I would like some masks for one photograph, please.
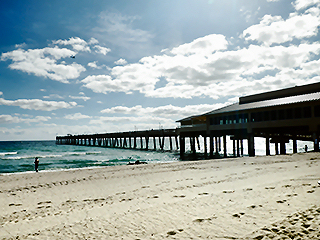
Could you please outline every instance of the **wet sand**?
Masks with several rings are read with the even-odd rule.
[[[64,171],[0,175],[0,225],[0,239],[320,239],[319,227],[320,221],[320,187],[317,183],[320,179],[320,153],[307,153],[302,154],[262,157],[191,161],[171,163],[135,165]]]

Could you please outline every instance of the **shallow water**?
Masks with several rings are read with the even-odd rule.
[[[36,156],[40,159],[39,170],[56,170],[76,168],[109,166],[129,164],[127,162],[133,162],[137,160],[144,161],[149,163],[154,162],[167,162],[178,161],[179,157],[176,153],[166,152],[143,151],[139,150],[121,149],[83,146],[61,145],[56,145],[54,141],[7,141],[3,142],[0,142],[0,173],[26,172],[34,170],[34,160]]]

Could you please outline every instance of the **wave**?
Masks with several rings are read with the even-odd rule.
[[[71,156],[75,156],[94,155],[103,153],[100,151],[94,151],[96,152],[66,152],[58,154],[42,154],[26,155],[8,156],[9,155],[15,155],[18,153],[16,152],[8,152],[0,153],[0,155],[1,159],[6,160],[14,160],[27,159],[31,159],[36,157],[41,158],[59,158]]]
[[[12,155],[16,155],[18,153],[16,152],[0,152],[0,156]]]
[[[95,151],[91,152],[67,152],[62,155],[67,156],[71,156],[86,155],[91,155],[100,154],[103,152],[99,151]]]
[[[90,155],[99,154],[103,153],[100,151],[96,151],[94,152],[86,152],[86,155]]]

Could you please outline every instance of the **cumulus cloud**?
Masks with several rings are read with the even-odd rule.
[[[240,96],[302,84],[315,82],[319,79],[314,73],[317,65],[314,61],[320,53],[320,42],[309,43],[305,40],[317,35],[320,22],[320,8],[311,7],[302,13],[294,12],[285,19],[279,16],[265,15],[258,24],[252,26],[243,31],[242,36],[247,42],[247,46],[234,49],[228,42],[225,36],[217,34],[213,34],[196,39],[192,42],[183,44],[174,48],[161,51],[161,54],[142,58],[139,62],[111,68],[109,74],[88,76],[81,81],[83,86],[97,93],[122,92],[130,94],[136,91],[148,97],[165,98],[189,98],[206,96],[215,99],[222,97]],[[307,66],[314,69],[307,71]]]
[[[218,103],[216,104],[205,104],[193,105],[189,105],[182,107],[175,106],[171,105],[172,104],[158,107],[148,107],[144,108],[140,105],[132,107],[118,106],[102,110],[101,113],[112,114],[136,115],[139,116],[151,116],[164,117],[173,118],[185,116],[195,115],[216,109],[224,106],[229,103]]]
[[[257,41],[264,44],[269,45],[276,43],[277,44],[288,42],[294,39],[299,39],[308,38],[314,36],[318,33],[318,27],[320,24],[320,12],[318,8],[317,10],[306,13],[300,15],[296,14],[291,14],[289,18],[285,20],[280,16],[265,15],[262,19],[259,24],[251,26],[244,31],[243,30],[243,35],[246,40]]]
[[[89,53],[93,52],[105,55],[112,50],[110,49],[96,44],[100,43],[95,38],[91,38],[88,42],[78,37],[72,37],[66,40],[59,39],[52,42],[51,46],[40,49],[30,49],[26,50],[22,49],[20,45],[17,45],[18,49],[1,54],[0,61],[7,61],[11,59],[12,63],[8,65],[10,69],[18,70],[41,77],[47,78],[65,83],[69,83],[69,79],[75,79],[79,77],[82,72],[86,71],[85,67],[75,62],[69,63],[65,59],[70,59],[70,56],[75,56],[79,52],[85,52]],[[97,66],[96,62],[92,62],[87,65],[100,70],[101,66]]]
[[[87,65],[92,68],[97,69],[101,69],[102,67],[97,65],[97,61],[93,61],[95,62],[89,62]]]
[[[76,114],[71,114],[65,115],[64,119],[65,117],[65,119],[76,120],[82,119],[91,118],[90,116],[81,114],[82,113],[74,113]]]
[[[75,63],[69,64],[69,65],[63,62],[56,62],[62,58],[65,58],[75,54],[75,52],[71,50],[64,48],[59,48],[56,46],[54,47],[48,47],[41,49],[31,49],[27,50],[19,49],[6,53],[2,53],[1,57],[1,61],[11,60],[12,62],[9,66],[9,68],[22,71],[31,74],[38,76],[47,78],[65,83],[68,83],[68,79],[74,79],[80,76],[81,71],[82,72],[86,70],[82,65]]]
[[[302,10],[314,5],[319,5],[320,3],[320,1],[318,0],[297,0],[293,3],[292,3],[296,10]]]
[[[34,123],[45,122],[51,119],[51,117],[43,116],[38,116],[30,118],[23,118],[15,116],[9,115],[0,115],[0,123],[3,124],[23,123],[28,123],[26,124]]]
[[[72,102],[56,101],[45,101],[38,99],[26,99],[10,100],[6,100],[2,98],[0,98],[0,105],[13,106],[17,106],[23,109],[35,110],[50,111],[67,108],[72,108],[76,106],[77,104],[76,102]]]
[[[100,42],[98,40],[92,37],[89,41],[90,46],[91,45],[93,44],[97,44]]]
[[[171,50],[171,53],[175,54],[188,55],[194,54],[205,55],[210,55],[214,52],[218,50],[223,50],[227,48],[228,43],[225,37],[225,36],[218,34],[212,34],[196,39],[190,43],[183,44]]]
[[[97,45],[93,47],[95,48],[95,51],[97,53],[99,53],[105,55],[111,51],[111,49],[109,48],[104,47]]]
[[[132,93],[132,91],[137,91],[144,94],[148,97],[156,97],[163,98],[167,97],[182,98],[191,98],[197,96],[207,96],[216,99],[222,96],[235,95],[249,93],[252,89],[244,87],[247,85],[260,84],[261,91],[274,87],[279,88],[281,84],[272,84],[255,79],[256,75],[271,71],[279,72],[289,68],[294,69],[296,72],[302,65],[310,60],[314,54],[319,54],[320,48],[320,43],[308,44],[292,45],[288,47],[280,46],[269,47],[265,46],[251,45],[247,48],[231,51],[218,51],[210,55],[206,56],[194,54],[185,56],[181,54],[172,56],[166,55],[156,56],[143,58],[137,63],[124,66],[117,66],[112,69],[110,75],[95,75],[89,76],[81,81],[86,87],[98,93],[119,92]],[[156,83],[162,81],[165,87],[156,88]],[[304,71],[305,77],[313,77],[310,73]],[[299,79],[290,79],[289,84],[299,81]]]
[[[63,97],[57,94],[51,94],[47,96],[43,96],[43,98],[48,99],[63,99]]]
[[[53,44],[65,45],[69,45],[72,46],[73,49],[78,52],[81,51],[91,52],[91,50],[86,41],[78,37],[72,37],[67,40],[57,40],[53,41]]]
[[[80,99],[84,101],[90,100],[91,98],[86,96],[83,94],[80,95],[82,96],[73,96],[69,95],[70,98],[73,99]]]
[[[113,63],[117,64],[115,65],[126,65],[127,63],[128,62],[124,59],[121,58]]]

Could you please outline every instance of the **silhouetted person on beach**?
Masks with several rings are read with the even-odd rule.
[[[35,171],[38,172],[38,169],[39,161],[38,157],[36,157],[34,162],[35,164]]]

